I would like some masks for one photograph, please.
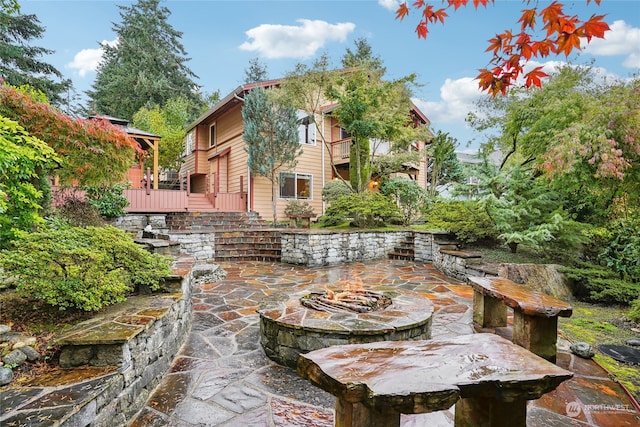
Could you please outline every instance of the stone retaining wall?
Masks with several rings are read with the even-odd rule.
[[[187,260],[183,258],[174,270],[181,281],[178,293],[156,295],[156,299],[168,299],[173,301],[166,307],[157,301],[146,307],[138,306],[135,314],[120,313],[119,317],[112,318],[112,326],[106,323],[99,325],[92,323],[77,326],[72,334],[61,339],[62,348],[61,362],[69,366],[89,365],[100,366],[111,364],[118,366],[117,371],[101,379],[100,386],[94,389],[95,394],[88,393],[87,399],[59,422],[63,426],[89,425],[102,426],[124,426],[141,409],[170,367],[191,328],[192,312],[191,289],[197,281],[215,282],[219,280],[222,273],[217,266],[198,264],[194,265],[193,259]],[[133,324],[142,323],[137,331],[119,342],[109,342],[108,331],[128,320]],[[94,337],[93,345],[86,341],[87,337]],[[105,330],[100,333],[100,326]]]
[[[309,266],[318,266],[372,260],[386,258],[412,231],[323,231],[315,230],[311,231],[282,230],[281,234],[282,250],[281,261],[286,263]],[[452,250],[457,244],[445,240],[449,233],[441,231],[414,231],[414,259],[419,262],[432,263],[434,267],[448,275],[459,280],[465,281],[471,270],[477,267],[480,256],[476,254],[463,251]]]
[[[282,230],[281,235],[281,262],[309,266],[333,265],[343,263],[363,261],[383,258],[404,240],[409,231],[390,232],[386,231],[310,231]]]
[[[167,235],[169,239],[180,243],[180,251],[193,257],[198,262],[213,262],[216,254],[215,245],[215,233],[211,232],[194,232],[176,233],[168,232]]]

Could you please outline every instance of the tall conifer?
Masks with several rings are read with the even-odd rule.
[[[104,56],[98,68],[93,90],[87,92],[90,98],[90,108],[98,113],[129,119],[142,107],[164,106],[169,99],[181,96],[190,101],[191,114],[194,118],[202,111],[203,101],[198,93],[198,87],[193,80],[198,78],[186,65],[189,59],[180,40],[183,34],[176,30],[168,23],[169,8],[159,6],[160,0],[140,0],[131,6],[120,6],[122,23],[112,25],[118,37],[116,45],[103,44]]]

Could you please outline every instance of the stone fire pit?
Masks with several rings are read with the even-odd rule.
[[[276,293],[266,300],[258,311],[260,315],[261,344],[267,356],[278,363],[294,368],[296,367],[299,354],[335,345],[372,343],[382,341],[423,340],[431,338],[431,322],[434,309],[430,300],[416,293],[400,289],[390,290],[386,287],[367,286],[367,293],[382,296],[382,308],[362,312],[336,309],[331,311],[323,311],[306,307],[301,303],[301,299],[308,299],[312,296],[324,293],[325,290],[313,289],[293,290],[289,293]]]

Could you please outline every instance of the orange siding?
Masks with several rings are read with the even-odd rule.
[[[211,197],[216,190],[220,202],[230,194],[235,195],[237,201],[240,193],[246,194],[251,181],[247,168],[247,154],[242,136],[243,129],[242,114],[242,103],[235,104],[230,94],[228,103],[214,107],[208,117],[203,118],[196,127],[197,163],[194,155],[188,156],[182,169],[198,174],[192,180],[192,192],[208,192]],[[318,122],[317,140],[315,145],[302,144],[303,153],[298,159],[297,166],[291,170],[282,171],[312,175],[312,186],[310,199],[303,199],[310,204],[318,216],[323,213],[322,190],[325,183],[333,178],[334,174],[331,164],[331,143],[340,140],[340,126],[335,118],[327,116],[324,125]],[[273,219],[272,208],[272,184],[266,177],[254,176],[252,189],[248,202],[253,201],[253,210],[257,212],[265,219],[269,220]],[[284,213],[287,203],[292,199],[283,199],[279,197],[279,188],[276,188],[277,214],[279,220],[286,220]],[[209,147],[210,125],[216,123],[216,146]],[[421,161],[418,182],[424,187],[424,161]],[[348,163],[348,156],[343,159],[334,158],[335,164]],[[320,131],[324,131],[326,146],[322,142]]]
[[[191,153],[184,158],[184,161],[182,165],[181,164],[180,172],[186,174],[187,170],[194,174],[195,168],[195,153]]]
[[[323,212],[322,193],[322,189],[325,182],[331,179],[331,170],[329,157],[320,137],[319,133],[323,130],[319,128],[317,136],[317,141],[315,145],[302,144],[303,153],[299,156],[297,164],[295,168],[281,170],[285,171],[311,175],[312,177],[312,193],[310,199],[300,199],[313,207],[314,213],[319,217]],[[254,192],[253,196],[254,204],[254,210],[260,213],[263,218],[271,221],[273,217],[271,189],[271,183],[267,178],[261,177],[254,177]],[[287,203],[292,199],[284,199],[279,197],[279,189],[276,187],[277,207],[277,217],[279,221],[283,221],[287,219],[284,213]],[[325,126],[325,136],[332,131]],[[324,166],[323,163],[323,150],[324,152]],[[323,168],[325,173],[323,177]]]

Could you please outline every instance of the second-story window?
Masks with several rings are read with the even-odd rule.
[[[298,128],[299,142],[303,144],[316,145],[316,127],[312,120],[306,112],[298,111]]]
[[[340,128],[340,138],[341,140],[346,139],[351,137],[351,135],[345,128],[341,127]]]
[[[209,129],[209,146],[210,148],[214,148],[215,147],[217,142],[216,139],[216,125],[214,124],[212,124]]]
[[[192,131],[186,135],[185,154],[186,155],[188,155],[192,153],[195,149],[195,133],[196,132]]]

